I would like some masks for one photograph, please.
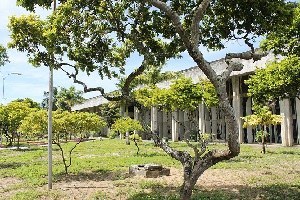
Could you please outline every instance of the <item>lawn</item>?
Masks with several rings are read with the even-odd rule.
[[[47,191],[47,148],[31,145],[28,150],[0,150],[0,199],[71,199],[120,199],[137,200],[142,199],[146,200],[155,199],[178,199],[178,192],[182,179],[181,164],[164,153],[150,142],[141,142],[139,155],[136,154],[136,148],[133,143],[125,146],[125,141],[107,139],[83,142],[73,152],[72,164],[69,170],[69,175],[65,175],[59,149],[54,145],[53,156],[53,190]],[[241,154],[237,157],[225,162],[219,163],[212,168],[206,171],[198,181],[193,194],[193,199],[300,199],[300,147],[284,148],[277,145],[268,145],[266,155],[260,153],[261,147],[257,145],[241,145]],[[142,177],[133,177],[128,175],[128,166],[135,164],[144,164],[147,163],[157,163],[171,168],[171,176],[147,179]],[[225,148],[225,144],[211,144],[208,148]],[[182,149],[187,148],[184,143],[174,143],[173,146]],[[64,149],[70,149],[74,143],[64,144]]]

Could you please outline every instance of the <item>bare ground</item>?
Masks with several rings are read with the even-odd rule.
[[[114,180],[114,177],[110,177],[111,180],[102,180],[99,177],[99,181],[95,180],[88,180],[64,181],[56,183],[53,186],[54,189],[59,191],[63,193],[64,199],[93,199],[95,193],[100,192],[106,196],[106,199],[113,199],[124,200],[128,198],[131,191],[136,191],[135,189],[139,188],[143,188],[143,192],[150,192],[151,188],[143,187],[143,184],[151,183],[155,185],[156,182],[158,186],[164,186],[168,188],[168,192],[172,193],[177,191],[182,182],[182,172],[175,168],[171,168],[171,176],[165,176],[157,178],[146,178],[138,176],[133,177],[129,177],[129,175],[122,180]],[[235,188],[228,188],[229,185],[237,186],[241,186],[245,185],[245,179],[255,174],[247,172],[249,171],[237,170],[209,169],[204,173],[198,181],[196,186],[205,189],[216,188],[229,189],[233,191],[238,190]]]

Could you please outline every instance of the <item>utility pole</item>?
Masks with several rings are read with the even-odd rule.
[[[50,72],[49,73],[49,92],[48,111],[48,188],[49,190],[52,189],[52,116],[53,98],[53,67],[55,67],[51,65],[49,68]],[[53,0],[53,13],[56,9],[56,0]],[[53,57],[54,59],[54,55],[52,55]]]

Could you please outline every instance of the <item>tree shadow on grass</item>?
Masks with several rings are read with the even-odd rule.
[[[15,169],[22,166],[23,165],[25,165],[25,163],[15,162],[11,162],[9,163],[0,163],[0,169]]]
[[[141,153],[136,156],[141,157],[151,157],[162,156],[166,156],[168,155],[158,152],[150,152],[148,153]]]
[[[80,172],[76,174],[71,174],[71,173],[67,175],[65,173],[61,173],[54,175],[54,178],[56,182],[65,181],[63,182],[80,181],[108,181],[123,180],[131,176],[127,173],[123,171],[119,171],[103,170],[96,170],[98,171],[86,172]]]
[[[267,154],[274,154],[281,155],[279,154],[286,155],[300,155],[300,152],[296,152],[291,150],[292,151],[267,151]]]
[[[192,200],[230,200],[235,199],[244,200],[255,199],[278,200],[285,199],[294,200],[298,200],[300,196],[300,185],[275,184],[271,185],[254,187],[252,186],[230,185],[225,185],[216,187],[208,188],[204,188],[196,187],[193,193]],[[157,188],[151,188],[150,192],[142,192],[136,193],[130,196],[127,200],[179,200],[179,188],[175,188],[170,195],[170,188],[166,186],[165,187],[161,187]]]

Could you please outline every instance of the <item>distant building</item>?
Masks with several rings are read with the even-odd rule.
[[[255,133],[255,128],[250,127],[246,128],[242,127],[243,121],[241,117],[252,114],[252,102],[250,97],[247,97],[247,85],[243,82],[248,79],[250,74],[253,74],[256,68],[264,68],[267,62],[274,60],[274,55],[269,54],[258,61],[248,60],[240,60],[244,65],[243,71],[231,72],[230,78],[227,82],[227,91],[236,115],[239,127],[239,143],[254,143]],[[186,112],[182,111],[167,112],[161,111],[154,107],[150,109],[141,111],[137,108],[133,106],[121,107],[121,113],[128,113],[128,116],[138,120],[142,120],[150,126],[152,131],[158,133],[161,138],[168,138],[173,141],[177,141],[183,139],[184,125],[190,123]],[[273,109],[273,114],[279,114],[283,116],[283,121],[281,125],[269,125],[270,143],[282,143],[283,146],[290,146],[300,143],[300,99],[295,99],[284,99],[276,103]],[[226,123],[222,111],[217,107],[207,108],[204,104],[200,104],[198,109],[194,111],[193,116],[195,118],[194,129],[202,133],[210,133],[215,139],[222,140],[226,140],[227,136],[226,131]],[[100,105],[109,102],[101,96],[86,100],[83,104],[73,106],[72,110],[79,110],[93,112],[97,112]],[[197,67],[193,67],[188,69],[181,71],[186,77],[190,77],[196,83],[201,78],[205,78],[203,72]],[[227,66],[224,59],[214,61],[210,63],[217,74],[221,74]],[[158,86],[164,88],[170,86],[170,81],[165,81],[158,84]]]

